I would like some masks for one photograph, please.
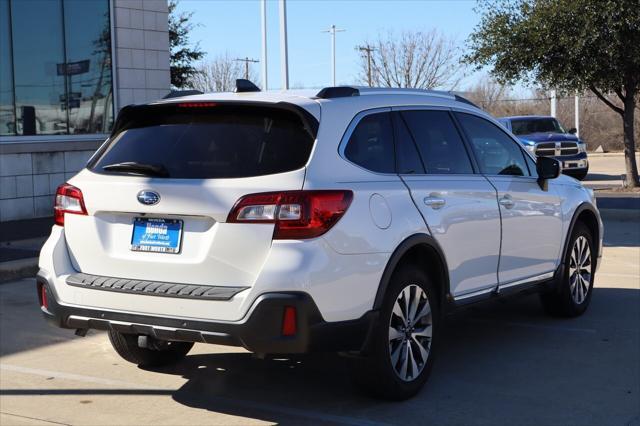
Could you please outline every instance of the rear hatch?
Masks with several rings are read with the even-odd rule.
[[[265,261],[272,243],[273,225],[244,223],[225,223],[235,203],[245,194],[274,191],[303,189],[305,167],[314,144],[318,121],[304,109],[288,104],[241,104],[237,103],[184,102],[180,103],[128,107],[121,112],[109,141],[102,146],[84,170],[69,182],[82,191],[88,215],[65,214],[65,236],[74,267],[84,273],[122,278],[217,286],[251,286]]]

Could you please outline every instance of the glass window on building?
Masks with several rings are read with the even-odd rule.
[[[109,131],[113,120],[109,0],[0,0],[0,9],[2,25],[0,29],[0,54],[2,59],[0,81],[2,91],[1,100],[0,135],[56,135],[105,133]]]
[[[15,112],[13,82],[13,70],[11,56],[11,31],[9,15],[9,2],[6,0],[0,0],[0,136],[15,135]]]

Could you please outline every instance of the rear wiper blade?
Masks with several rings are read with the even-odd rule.
[[[169,177],[169,172],[165,167],[161,165],[148,164],[133,162],[123,162],[106,165],[101,168],[104,170],[109,171],[113,171],[128,172],[141,175],[163,177]]]

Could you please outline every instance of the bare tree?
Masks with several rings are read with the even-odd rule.
[[[226,53],[217,56],[211,60],[200,63],[197,67],[197,73],[190,79],[190,86],[194,89],[206,92],[226,92],[234,90],[236,79],[245,78],[245,68],[243,64],[233,59],[237,56]],[[250,80],[255,81],[256,75],[250,66],[249,73]]]
[[[430,89],[434,88],[453,89],[458,85],[463,76],[464,66],[459,59],[459,52],[454,39],[448,38],[435,30],[425,32],[417,31],[405,31],[397,38],[393,32],[379,35],[376,41],[368,41],[360,44],[373,48],[369,53],[371,57],[371,78],[373,85],[385,87],[398,87]],[[360,64],[362,69],[358,79],[363,83],[368,84],[369,57],[362,55]]]
[[[506,86],[499,83],[494,79],[490,77],[483,77],[474,85],[469,88],[466,92],[467,97],[482,108],[488,111],[495,111],[500,102],[504,100],[505,96],[509,94],[509,88]]]

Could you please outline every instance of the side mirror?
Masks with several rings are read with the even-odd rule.
[[[560,162],[553,158],[548,157],[538,156],[536,164],[536,169],[538,176],[538,183],[543,190],[547,191],[547,180],[556,178],[560,175],[561,171],[561,167]]]
[[[575,128],[570,128],[568,131],[569,134],[575,134],[577,133],[577,129]]]

